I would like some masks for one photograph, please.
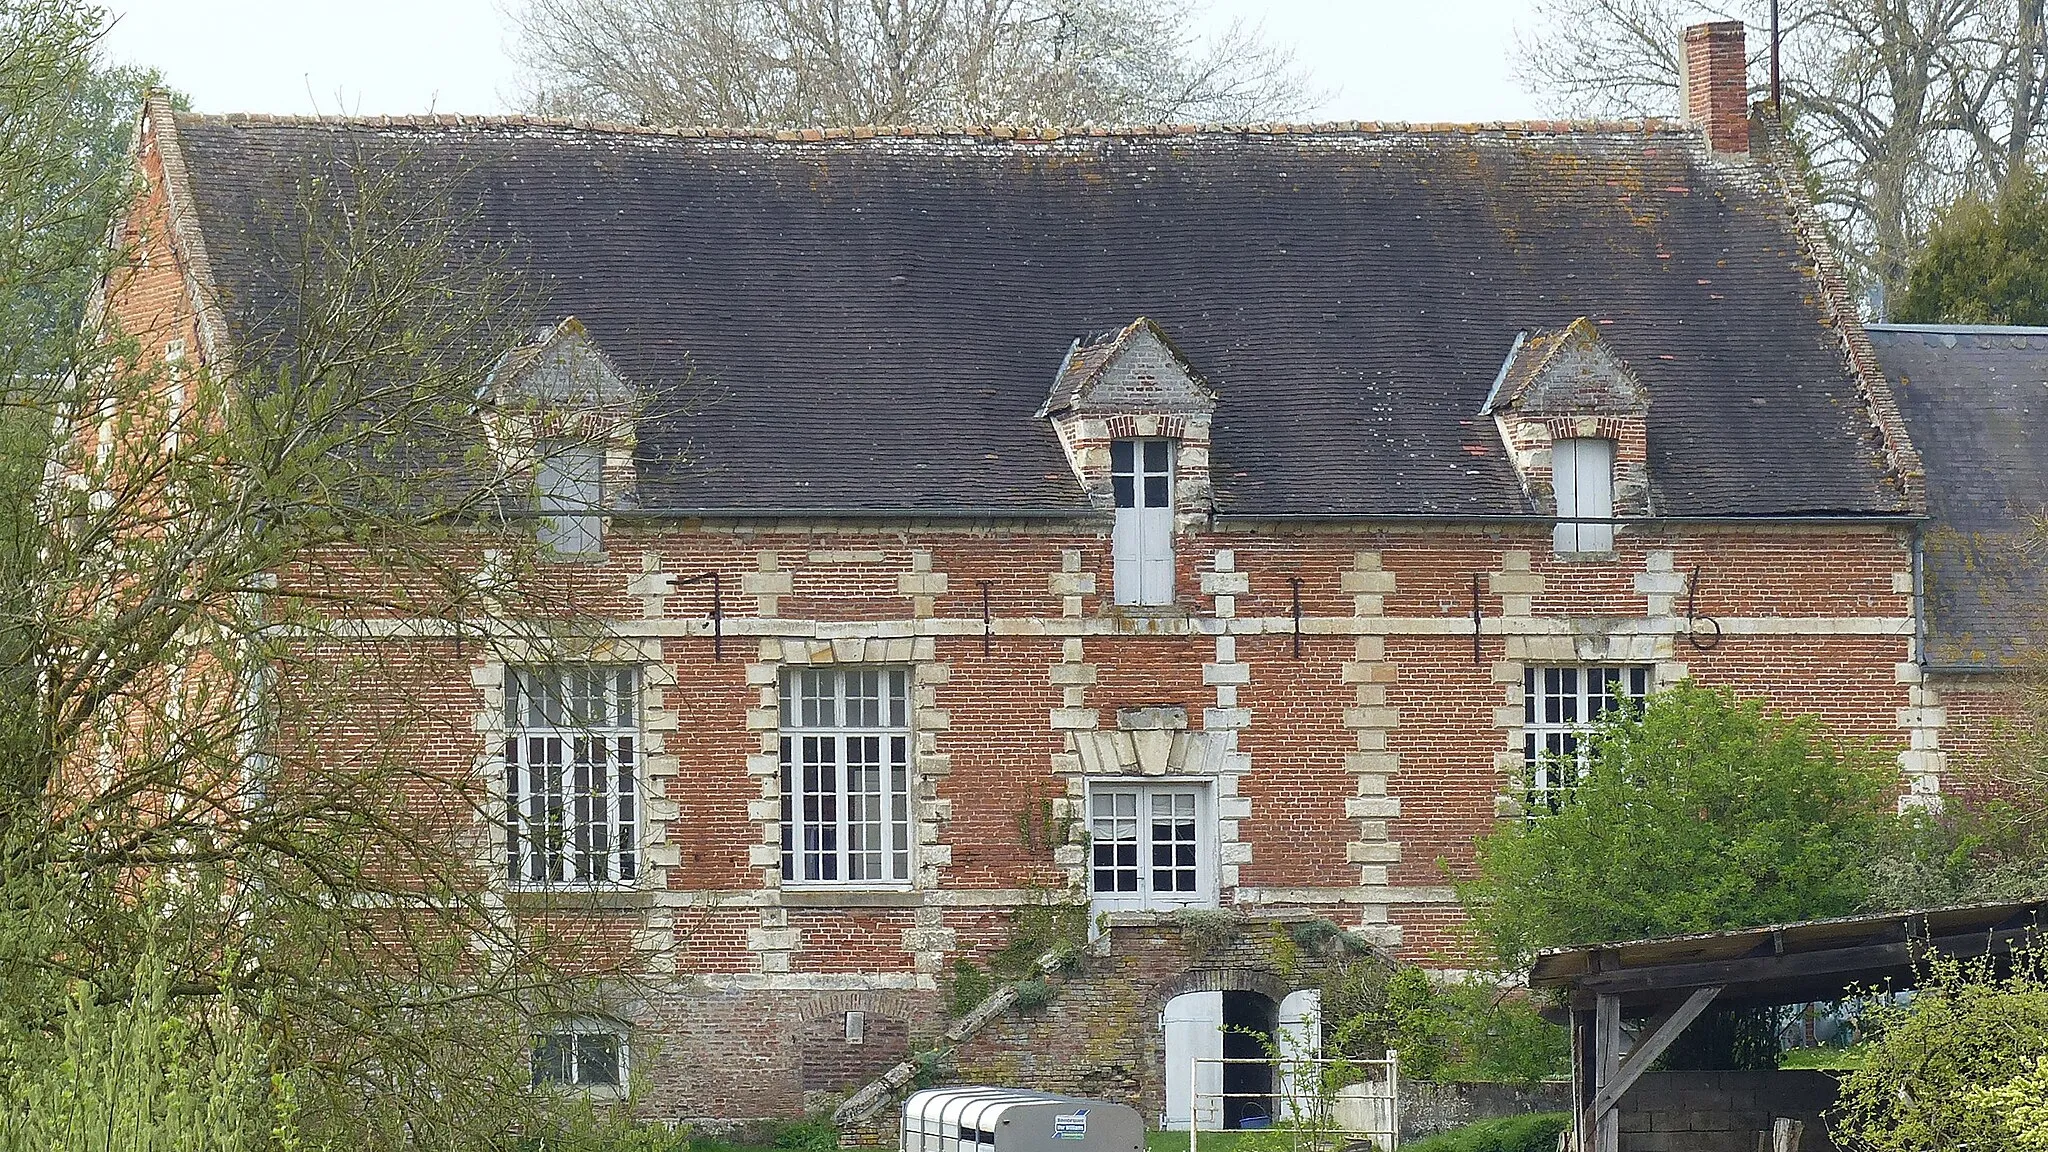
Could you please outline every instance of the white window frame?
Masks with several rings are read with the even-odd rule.
[[[1618,684],[1624,695],[1639,705],[1653,688],[1653,669],[1647,665],[1532,665],[1525,668],[1525,720],[1524,727],[1525,803],[1528,814],[1538,815],[1558,810],[1576,780],[1584,776],[1591,764],[1592,742],[1586,737],[1615,702],[1613,691]]]
[[[1216,907],[1218,900],[1218,841],[1213,799],[1213,782],[1206,779],[1106,778],[1089,782],[1087,801],[1088,854],[1087,883],[1094,911],[1148,911]],[[1176,812],[1165,838],[1160,838],[1160,800],[1192,798],[1192,840]],[[1192,847],[1192,888],[1179,886],[1189,867],[1177,849]],[[1173,851],[1174,858],[1163,872],[1161,848]]]
[[[891,665],[827,665],[785,670],[781,682],[780,778],[783,885],[789,887],[906,889],[915,875],[911,764],[914,746],[911,718],[910,668]]]
[[[626,1028],[614,1022],[594,1018],[553,1022],[535,1032],[531,1038],[531,1083],[533,1087],[581,1091],[596,1094],[624,1094],[631,1082],[631,1047]],[[611,1047],[611,1079],[591,1079],[589,1073],[601,1069],[603,1064],[596,1061],[596,1068],[586,1067],[588,1040],[609,1040]],[[564,1059],[560,1075],[550,1075],[543,1062],[550,1059],[549,1049],[558,1043]]]
[[[1120,606],[1169,606],[1174,600],[1174,473],[1179,443],[1170,438],[1130,438],[1111,441],[1111,482],[1115,508],[1112,541],[1114,600]]]
[[[566,664],[505,669],[504,797],[506,818],[505,875],[514,888],[631,887],[641,873],[639,671],[630,665]]]
[[[540,515],[537,527],[537,539],[547,553],[563,556],[589,556],[601,553],[603,545],[603,485],[604,445],[585,438],[559,438],[542,441],[535,469],[535,484]]]
[[[1553,490],[1555,494],[1558,520],[1554,528],[1554,551],[1561,554],[1606,554],[1614,547],[1613,504],[1615,441],[1603,438],[1561,438],[1553,441],[1551,454]]]

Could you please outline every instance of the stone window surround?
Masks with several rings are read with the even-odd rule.
[[[481,697],[473,725],[483,740],[475,770],[482,775],[491,807],[477,817],[481,826],[480,861],[490,874],[502,878],[508,837],[500,814],[505,801],[503,748],[507,735],[505,690],[507,669],[576,662],[631,667],[638,669],[640,742],[637,786],[640,860],[636,881],[598,885],[520,886],[519,891],[560,891],[594,895],[667,889],[669,870],[679,864],[679,852],[668,842],[667,825],[680,814],[678,804],[669,797],[669,783],[679,771],[679,762],[666,746],[670,734],[679,730],[680,715],[666,708],[665,690],[675,683],[674,673],[663,659],[658,638],[612,638],[572,648],[552,641],[498,639],[486,659],[472,665],[471,681]]]

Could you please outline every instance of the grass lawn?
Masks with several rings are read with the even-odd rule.
[[[1282,1130],[1267,1129],[1248,1131],[1201,1131],[1195,1145],[1199,1152],[1240,1152],[1241,1145],[1251,1145],[1246,1151],[1268,1152],[1273,1149],[1291,1147],[1291,1137]],[[1147,1131],[1146,1138],[1146,1152],[1186,1152],[1189,1145],[1189,1134],[1184,1131]]]
[[[1846,1071],[1863,1067],[1869,1050],[1863,1044],[1847,1047],[1822,1046],[1789,1050],[1782,1053],[1779,1066],[1783,1069]]]

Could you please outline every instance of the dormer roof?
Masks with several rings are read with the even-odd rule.
[[[1510,412],[1527,417],[1642,414],[1649,408],[1649,395],[1626,362],[1601,338],[1597,324],[1583,315],[1562,328],[1519,333],[1482,413]]]
[[[585,325],[574,315],[537,331],[535,340],[504,353],[490,371],[483,387],[484,399],[499,407],[529,405],[553,409],[578,408],[608,408],[631,403],[638,394],[614,363],[591,338]]]
[[[1121,330],[1086,343],[1076,339],[1062,363],[1050,393],[1039,413],[1041,418],[1081,412],[1155,414],[1207,412],[1213,410],[1217,396],[1153,320],[1141,316]]]

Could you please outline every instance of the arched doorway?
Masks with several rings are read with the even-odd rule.
[[[1222,1053],[1226,1062],[1222,1074],[1222,1123],[1226,1129],[1269,1126],[1275,1118],[1273,1047],[1279,1007],[1270,997],[1258,992],[1241,990],[1222,993]]]
[[[1317,1054],[1316,992],[1299,990],[1278,1003],[1266,993],[1250,990],[1191,991],[1169,999],[1161,1016],[1165,1045],[1165,1128],[1185,1131],[1193,1120],[1203,1129],[1257,1127],[1283,1118],[1284,1076],[1290,1074],[1289,1060]],[[1276,1050],[1282,1058],[1277,1069],[1273,1057]],[[1248,1063],[1213,1063],[1221,1059]]]

